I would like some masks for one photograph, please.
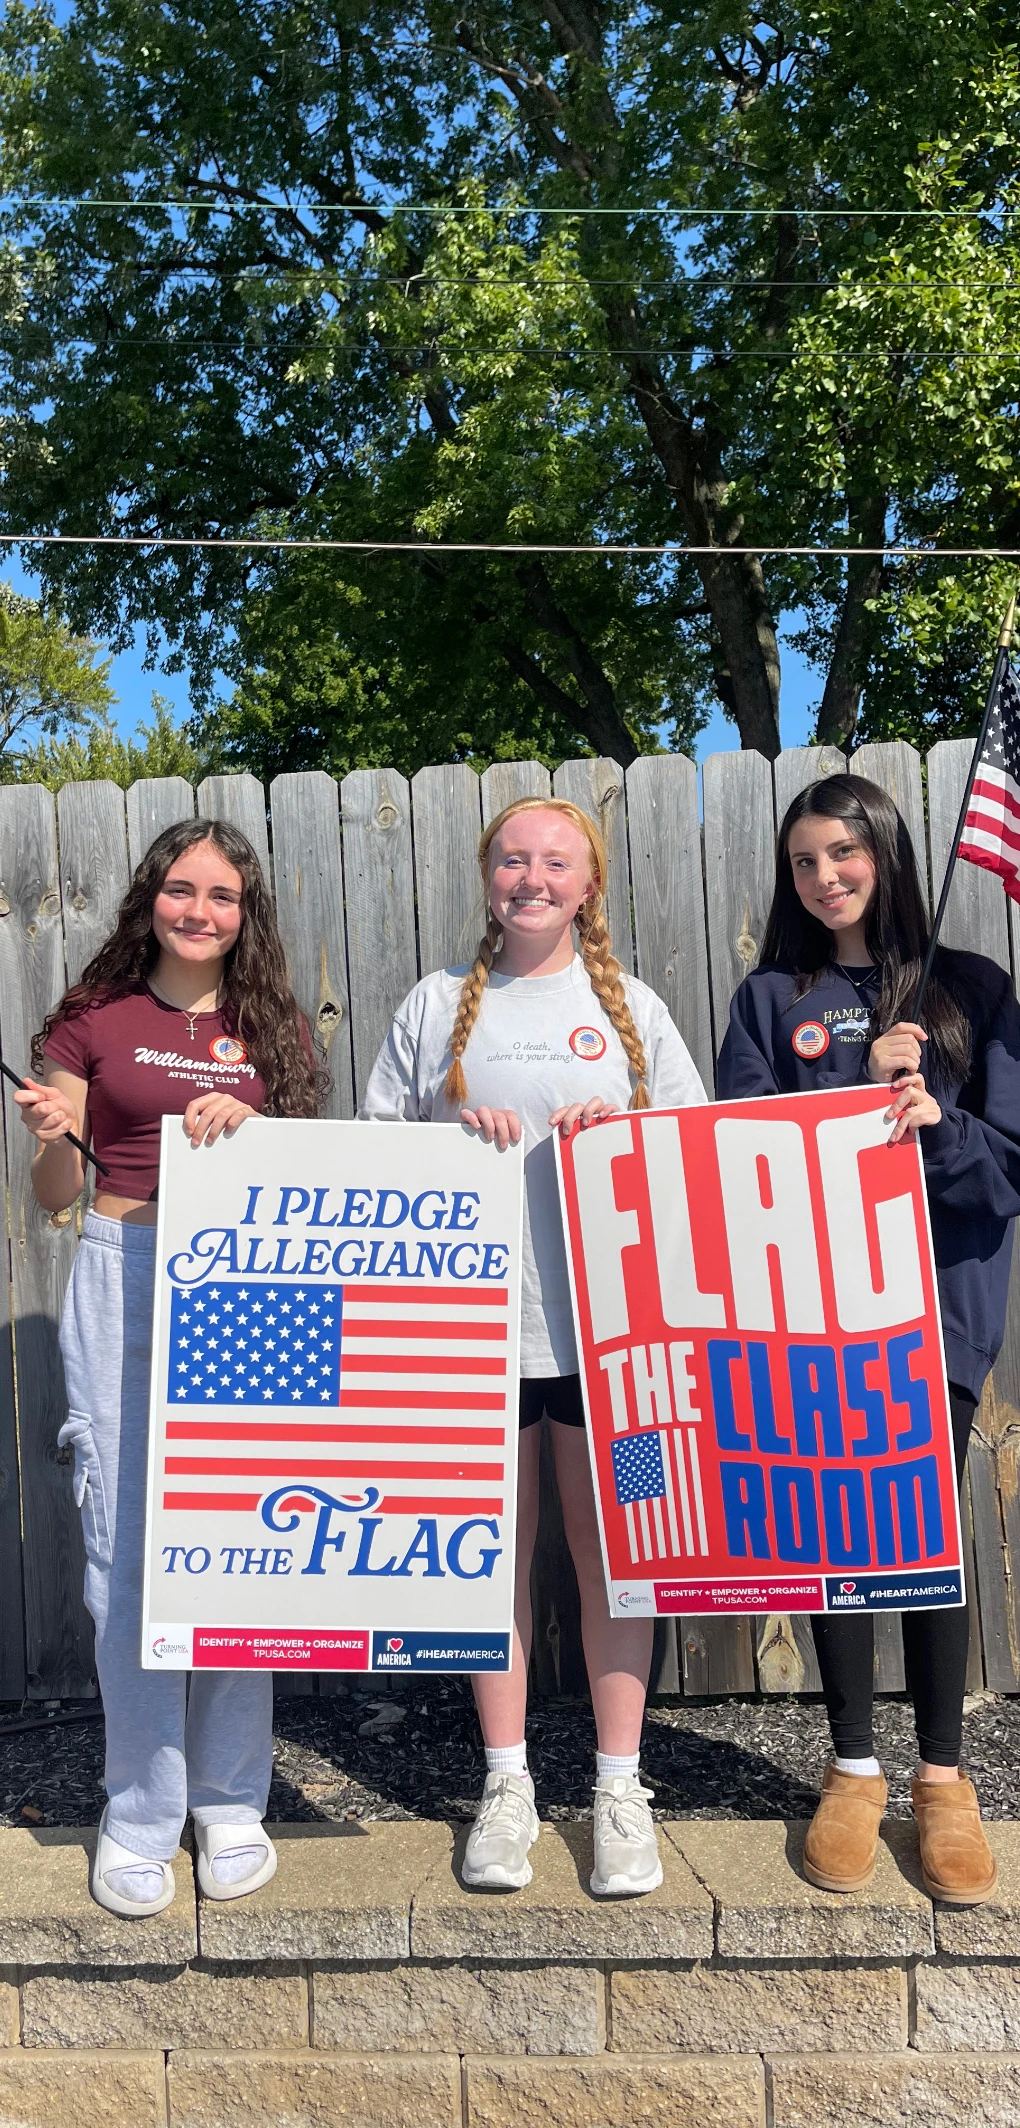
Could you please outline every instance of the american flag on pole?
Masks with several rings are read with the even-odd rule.
[[[980,756],[959,846],[959,856],[998,874],[1010,898],[1020,901],[1020,686],[1007,660],[989,718],[986,740]]]
[[[299,1284],[258,1277],[172,1292],[168,1362],[164,1510],[250,1512],[285,1483],[323,1482],[355,1504],[370,1484],[381,1491],[376,1512],[402,1515],[501,1515],[504,1510],[504,1454],[507,1420],[508,1292],[489,1284],[414,1289],[396,1284]]]

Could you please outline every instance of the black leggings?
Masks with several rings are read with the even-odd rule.
[[[932,1764],[953,1768],[959,1762],[969,1637],[969,1609],[963,1608],[903,1613],[902,1626],[906,1682],[914,1709],[920,1759]],[[851,1616],[812,1615],[812,1629],[835,1752],[845,1758],[873,1757],[874,1635],[872,1615]],[[967,1391],[950,1383],[949,1394],[958,1482],[962,1479],[977,1400]]]

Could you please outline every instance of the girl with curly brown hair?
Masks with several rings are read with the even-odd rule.
[[[515,1622],[511,1670],[473,1679],[488,1773],[463,1865],[466,1882],[515,1889],[531,1880],[529,1850],[539,1833],[524,1736],[532,1623],[529,1578],[538,1520],[540,1420],[548,1415],[566,1534],[579,1583],[583,1637],[597,1730],[593,1891],[612,1894],[650,1891],[662,1880],[654,1827],[637,1768],[652,1641],[651,1620],[610,1618],[585,1429],[552,1139],[625,1107],[678,1106],[706,1099],[701,1081],[663,1002],[645,985],[624,975],[612,949],[603,906],[608,862],[602,838],[585,814],[562,800],[524,800],[502,811],[481,837],[479,859],[488,915],[484,935],[470,967],[440,970],[424,979],[401,1005],[369,1081],[361,1114],[378,1119],[461,1122],[502,1147],[524,1141],[525,1210],[523,1235],[520,1416]]]
[[[96,1902],[123,1916],[155,1915],[173,1901],[172,1862],[189,1806],[195,1819],[199,1882],[209,1898],[236,1898],[270,1880],[276,1855],[262,1825],[271,1771],[271,1675],[197,1672],[185,1704],[185,1675],[143,1671],[140,1664],[143,1536],[159,1150],[162,1116],[177,1113],[195,1150],[235,1132],[249,1115],[315,1116],[323,1083],[290,983],[271,900],[255,852],[244,836],[222,821],[190,821],[160,834],[135,872],[112,935],[49,1017],[33,1045],[34,1078],[15,1098],[39,1146],[31,1169],[36,1197],[50,1214],[70,1208],[84,1187],[84,1165],[67,1132],[89,1142],[105,1169],[75,1259],[60,1332],[70,1410],[59,1440],[73,1447],[86,1553],[85,1601],[95,1621],[97,1668],[106,1718],[106,1803],[90,1883]]]

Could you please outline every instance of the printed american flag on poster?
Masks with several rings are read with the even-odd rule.
[[[298,1285],[257,1279],[171,1294],[167,1397],[170,1407],[200,1406],[204,1415],[167,1417],[163,1508],[184,1515],[199,1511],[249,1513],[283,1480],[329,1481],[343,1498],[363,1499],[367,1480],[383,1488],[376,1510],[380,1514],[503,1514],[507,1415],[508,1296],[505,1288],[439,1286],[411,1295],[390,1285]],[[269,1407],[281,1416],[263,1419],[252,1407]],[[226,1415],[240,1402],[247,1408],[244,1418]]]
[[[999,875],[1008,896],[1020,902],[1020,688],[1011,666],[1007,662],[990,714],[987,734],[978,763],[959,847],[959,856]]]
[[[685,1556],[707,1553],[704,1501],[696,1432],[690,1428],[686,1451],[680,1426],[658,1429],[632,1430],[610,1445],[616,1499],[624,1513],[632,1565],[681,1556],[680,1527],[682,1522]]]

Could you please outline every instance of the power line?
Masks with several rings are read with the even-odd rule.
[[[143,211],[200,211],[237,217],[253,211],[287,215],[306,213],[348,216],[413,214],[433,217],[487,215],[521,218],[552,215],[573,217],[682,218],[701,224],[725,218],[752,219],[901,219],[972,220],[1020,213],[1020,209],[1000,205],[984,208],[951,209],[931,208],[774,207],[701,208],[661,205],[613,207],[602,206],[453,204],[414,202],[347,202],[243,200],[225,201],[203,198],[115,198],[80,196],[61,196],[50,198],[0,199],[0,211],[29,211],[85,208],[128,213]]]
[[[600,359],[605,356],[629,356],[649,358],[678,357],[713,359],[728,363],[736,361],[798,360],[809,356],[843,360],[889,359],[1011,362],[1020,360],[1020,347],[995,349],[881,348],[862,349],[822,348],[723,349],[706,346],[640,346],[577,348],[528,343],[481,346],[440,343],[387,343],[383,341],[332,346],[316,340],[277,340],[267,334],[263,340],[194,339],[168,334],[154,337],[116,336],[106,340],[77,338],[60,343],[64,349],[99,350],[166,346],[187,350],[221,350],[245,354],[285,352],[326,353],[332,358],[366,355],[531,356],[561,359]]]
[[[689,545],[672,542],[651,544],[627,542],[575,543],[513,543],[399,540],[347,540],[330,538],[174,536],[14,533],[0,533],[0,544],[143,549],[219,549],[249,551],[331,551],[376,553],[447,554],[658,556],[731,558],[782,556],[905,559],[918,560],[976,558],[993,560],[1020,559],[1020,548],[916,546],[895,543],[884,547],[847,545]]]

